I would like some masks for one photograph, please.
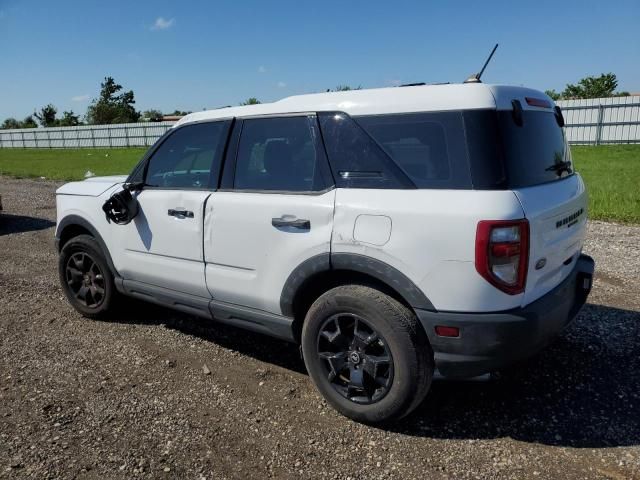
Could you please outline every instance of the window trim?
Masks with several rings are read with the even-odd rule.
[[[256,115],[236,118],[234,126],[229,138],[228,146],[222,167],[221,179],[217,191],[223,192],[296,195],[316,196],[325,194],[335,188],[335,182],[330,168],[321,133],[316,112],[297,112],[291,113]],[[234,186],[239,147],[245,120],[284,118],[294,118],[303,117],[307,118],[313,141],[316,154],[316,167],[320,169],[320,175],[324,182],[325,187],[321,190],[303,191],[259,189],[236,189]]]
[[[223,118],[208,119],[185,123],[177,126],[173,127],[163,134],[145,154],[141,160],[134,168],[125,182],[130,183],[132,178],[142,170],[142,182],[146,181],[149,164],[151,160],[162,145],[173,135],[184,128],[196,125],[223,122],[223,129],[221,138],[221,142],[224,142],[222,149],[219,154],[216,148],[216,155],[219,159],[217,172],[212,168],[209,175],[208,183],[205,188],[187,187],[175,187],[155,186],[145,185],[142,190],[166,190],[170,191],[174,190],[195,191],[216,191],[219,183],[219,178],[222,171],[224,158],[228,145],[231,129],[234,122],[234,117],[227,117]],[[212,167],[216,162],[215,156],[212,162]]]

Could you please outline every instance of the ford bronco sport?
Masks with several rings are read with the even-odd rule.
[[[588,298],[594,266],[593,260],[582,253],[587,213],[587,196],[581,176],[574,172],[561,112],[547,95],[531,89],[475,83],[378,89],[293,96],[273,103],[220,109],[189,114],[152,146],[128,177],[104,177],[66,184],[57,191],[57,241],[60,281],[71,304],[86,317],[104,316],[123,294],[203,317],[299,343],[310,377],[326,400],[341,413],[359,421],[378,422],[405,416],[426,397],[435,369],[444,377],[469,377],[491,372],[535,353],[564,329]]]

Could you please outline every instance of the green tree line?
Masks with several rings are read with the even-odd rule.
[[[136,111],[134,91],[130,90],[125,91],[122,86],[115,81],[113,77],[106,77],[101,84],[99,96],[92,100],[82,121],[80,115],[72,111],[63,111],[61,116],[58,116],[58,109],[52,104],[48,104],[22,120],[14,118],[8,118],[0,125],[2,129],[37,128],[39,124],[43,127],[73,126],[85,124],[94,125],[126,123],[134,123],[141,120],[150,121],[162,121],[164,114],[158,110],[153,109],[142,112]],[[170,115],[182,116],[192,112],[176,110]]]
[[[601,98],[624,96],[629,96],[629,93],[625,91],[620,92],[616,92],[618,84],[616,75],[612,73],[604,73],[597,77],[593,76],[588,76],[582,79],[576,84],[567,84],[565,88],[562,92],[558,92],[552,89],[544,92],[554,100],[578,99]]]
[[[91,125],[126,123],[134,123],[142,120],[155,122],[161,121],[164,115],[160,110],[152,109],[140,112],[135,109],[135,98],[133,90],[126,90],[111,77],[106,77],[101,84],[99,96],[91,101],[84,118],[84,123]],[[599,76],[588,76],[580,80],[575,84],[567,84],[563,91],[548,90],[544,92],[555,100],[570,99],[599,98],[617,96],[629,96],[628,91],[617,92],[618,83],[616,75],[612,73],[604,73]],[[21,120],[14,118],[8,118],[0,125],[0,129],[38,128],[38,124],[43,127],[68,126],[74,126],[83,124],[80,116],[72,111],[63,111],[59,118],[57,109],[53,104],[48,104],[39,110]],[[326,91],[340,91],[359,90],[362,86],[339,85]],[[254,105],[262,103],[257,97],[250,97],[239,105]],[[176,110],[169,115],[182,116],[192,112]]]

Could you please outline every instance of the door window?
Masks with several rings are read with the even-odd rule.
[[[222,152],[227,136],[229,122],[225,121],[198,123],[179,128],[166,139],[156,150],[148,163],[145,181],[149,186],[169,188],[200,189],[206,189],[211,184],[216,185],[220,168]]]
[[[323,190],[325,185],[319,164],[322,160],[316,148],[316,141],[313,128],[314,117],[296,116],[289,117],[250,119],[244,121],[238,149],[233,189],[240,190],[306,192]]]

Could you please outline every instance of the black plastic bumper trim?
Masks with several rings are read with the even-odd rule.
[[[528,357],[540,350],[559,334],[573,319],[584,304],[591,289],[595,263],[592,258],[586,255],[580,255],[572,271],[563,282],[539,299],[524,307],[506,311],[486,313],[436,312],[416,309],[417,314],[429,338],[434,352],[436,365],[442,375],[450,377],[470,377],[493,371]],[[435,325],[451,326],[460,328],[460,336],[456,338],[442,337],[435,334]]]

